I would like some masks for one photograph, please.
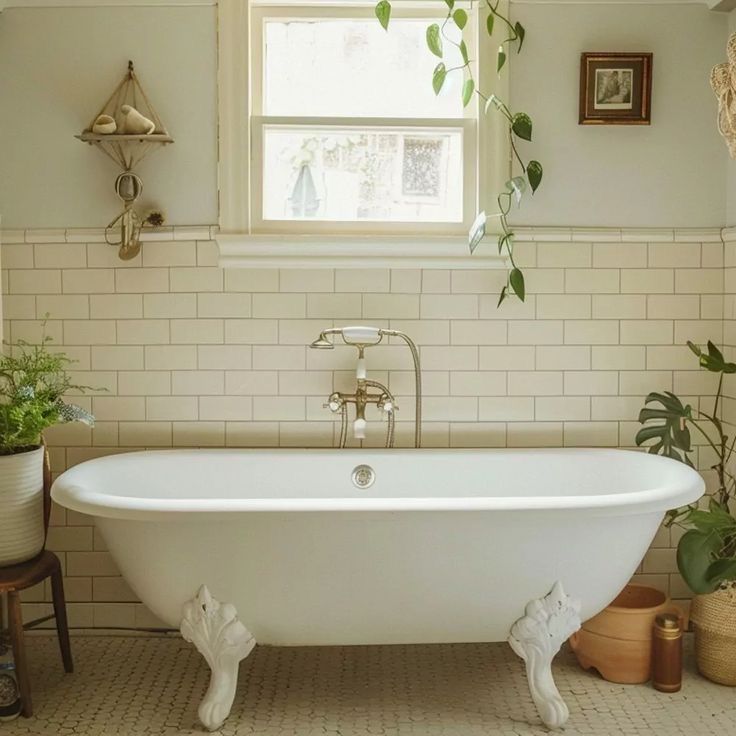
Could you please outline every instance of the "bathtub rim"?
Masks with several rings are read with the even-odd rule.
[[[66,471],[54,482],[51,493],[53,500],[68,509],[96,517],[137,520],[180,520],[184,514],[220,515],[224,518],[234,513],[373,512],[460,512],[464,511],[545,512],[582,512],[619,515],[661,512],[697,501],[705,491],[705,483],[699,473],[683,463],[656,455],[617,448],[433,448],[397,450],[350,450],[286,448],[226,448],[146,450],[112,454],[86,461]],[[615,453],[645,455],[652,461],[678,467],[677,477],[666,485],[639,490],[595,495],[549,496],[464,496],[378,497],[367,495],[352,497],[264,498],[170,498],[115,495],[93,490],[76,481],[76,477],[89,470],[90,466],[112,462],[121,455],[224,454],[270,454],[339,453],[343,457],[352,452],[357,463],[369,461],[370,455],[397,452],[471,454],[505,453],[524,454],[578,454]]]

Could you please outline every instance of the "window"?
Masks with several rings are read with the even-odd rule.
[[[434,20],[443,21],[440,9],[394,9],[389,32],[383,30],[374,16],[373,6],[255,4],[250,11],[250,203],[249,231],[256,233],[345,234],[464,234],[477,213],[479,192],[477,170],[479,151],[478,111],[475,100],[464,109],[461,101],[462,71],[451,71],[439,96],[431,89],[432,72],[438,60],[426,48],[426,26]],[[460,31],[449,24],[444,32],[459,40]],[[473,59],[475,51],[466,27],[465,39]]]

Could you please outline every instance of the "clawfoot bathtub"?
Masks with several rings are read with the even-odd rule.
[[[626,584],[646,551],[667,509],[695,501],[705,488],[699,474],[683,464],[643,453],[615,450],[192,450],[126,453],[89,461],[66,471],[53,485],[53,500],[68,508],[92,515],[123,575],[146,606],[198,648],[212,669],[212,682],[198,713],[206,728],[217,729],[228,715],[235,695],[238,664],[255,645],[329,645],[508,641],[525,662],[532,697],[543,721],[550,727],[562,726],[569,714],[552,678],[551,662],[563,642],[583,621],[602,610]]]

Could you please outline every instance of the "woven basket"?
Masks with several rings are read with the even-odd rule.
[[[703,676],[717,683],[730,686],[736,686],[736,583],[709,594],[696,596],[693,600],[690,614],[695,630],[695,650],[698,669]]]

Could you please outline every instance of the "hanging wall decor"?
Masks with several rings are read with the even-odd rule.
[[[579,124],[604,124],[649,125],[651,120],[652,53],[638,53],[586,52],[581,55],[579,117]]]
[[[75,137],[82,141],[98,148],[123,170],[115,181],[115,191],[124,204],[123,212],[106,227],[106,239],[110,245],[119,246],[119,256],[126,261],[136,256],[140,250],[140,230],[145,226],[161,226],[163,218],[159,211],[143,217],[136,213],[134,206],[142,191],[143,185],[140,177],[132,171],[150,152],[173,141],[142,87],[135,73],[133,63],[129,60],[127,72],[108,99],[83,132]],[[110,241],[107,231],[119,228],[119,239]]]
[[[711,86],[718,99],[718,116],[717,121],[718,129],[727,144],[731,158],[736,159],[736,32],[730,36],[727,46],[727,61],[713,67],[710,79]]]

